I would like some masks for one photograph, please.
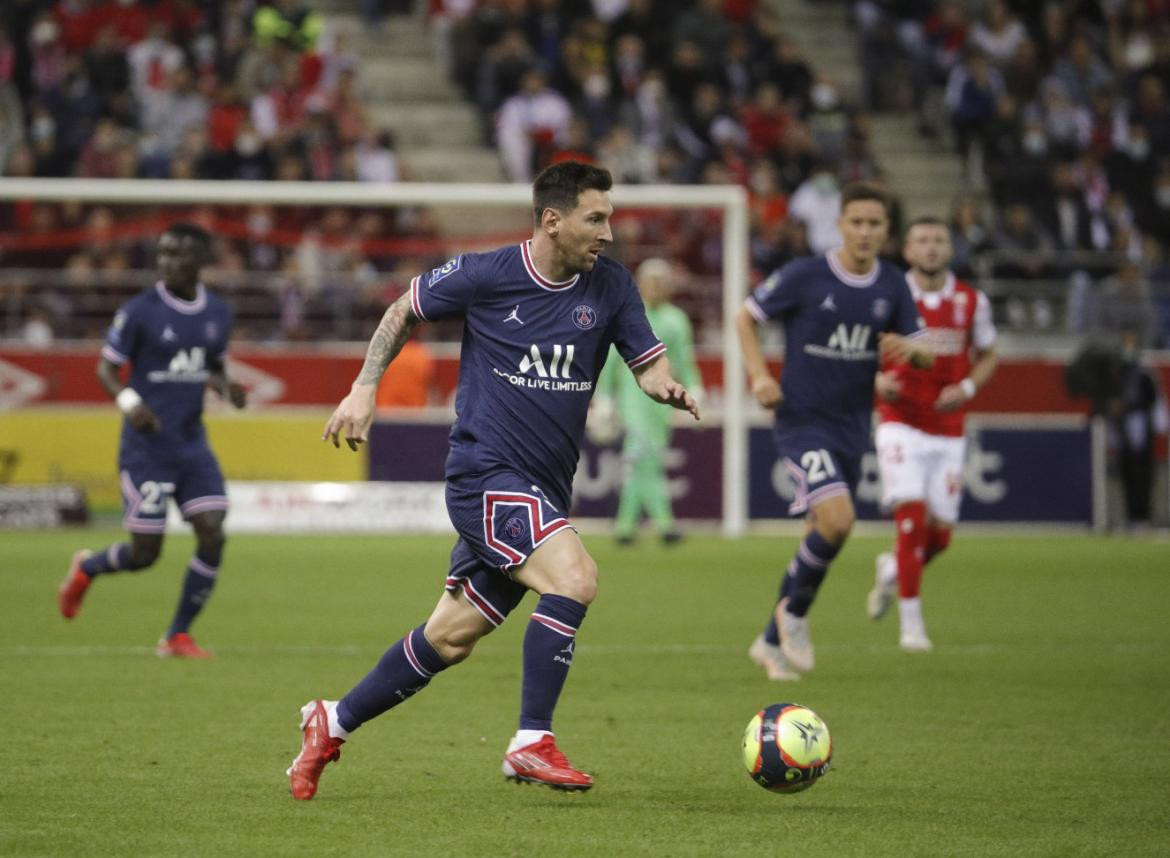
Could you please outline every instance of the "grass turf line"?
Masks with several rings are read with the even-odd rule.
[[[532,598],[464,664],[437,678],[427,691],[355,734],[309,804],[290,800],[284,771],[298,747],[297,708],[314,695],[338,696],[363,675],[392,641],[426,617],[439,593],[451,541],[425,537],[231,536],[215,598],[193,631],[220,656],[207,664],[154,659],[150,649],[169,621],[192,541],[172,535],[156,568],[97,581],[76,621],[58,618],[53,593],[75,546],[103,547],[116,531],[0,534],[0,712],[11,742],[0,786],[0,855],[694,855],[799,854],[832,856],[1161,855],[1170,850],[1164,807],[1170,795],[1170,593],[1165,544],[1152,540],[958,537],[925,578],[923,606],[936,651],[923,656],[898,652],[896,616],[872,624],[863,613],[874,555],[887,541],[857,538],[839,557],[811,617],[818,669],[795,684],[770,683],[745,657],[796,540],[693,538],[672,551],[650,543],[619,551],[601,536],[586,539],[601,568],[601,592],[582,629],[576,662],[557,716],[558,741],[572,760],[597,777],[597,788],[581,796],[506,784],[498,767],[519,706],[520,641]],[[738,760],[740,732],[757,708],[786,698],[812,706],[828,721],[835,742],[834,771],[813,790],[794,796],[772,796],[751,783]]]

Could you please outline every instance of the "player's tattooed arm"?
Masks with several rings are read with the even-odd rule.
[[[401,350],[419,319],[414,313],[411,306],[410,293],[406,292],[387,309],[369,344],[364,365],[355,383],[376,385],[393,359]]]
[[[357,451],[360,444],[368,440],[369,430],[374,418],[377,386],[386,369],[402,348],[419,319],[411,308],[409,291],[392,304],[385,313],[368,346],[365,362],[349,393],[334,411],[324,429],[321,440],[330,440],[338,448],[342,436],[351,450]]]

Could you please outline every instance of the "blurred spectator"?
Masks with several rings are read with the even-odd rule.
[[[1157,312],[1151,296],[1150,285],[1141,266],[1134,261],[1126,260],[1120,266],[1114,275],[1103,281],[1097,304],[1095,329],[1104,336],[1107,341],[1116,342],[1124,334],[1132,338],[1134,349],[1152,348],[1162,345],[1157,341],[1160,334],[1157,322]]]
[[[508,178],[513,182],[529,182],[554,149],[567,143],[572,112],[569,103],[564,96],[547,86],[545,74],[534,67],[524,74],[520,91],[505,101],[499,111],[496,123],[496,136]]]
[[[324,20],[320,14],[298,0],[272,0],[271,5],[264,5],[257,9],[253,18],[254,33],[259,42],[284,41],[303,51],[311,50],[316,44],[324,29]]]
[[[979,52],[972,52],[965,61],[954,68],[948,81],[946,99],[956,139],[957,148],[969,178],[981,176],[984,150],[985,134],[996,116],[997,105],[1004,90],[1002,77],[996,69],[992,68],[986,56]]]
[[[969,35],[971,45],[996,66],[1003,66],[1015,55],[1021,43],[1027,39],[1027,30],[1023,25],[1011,12],[1004,0],[987,0],[984,13],[972,26]]]
[[[403,345],[400,352],[381,379],[376,395],[376,405],[380,408],[418,408],[436,404],[436,363],[430,348],[419,337],[417,333]]]
[[[377,132],[367,131],[356,147],[356,177],[358,181],[373,182],[395,182],[399,180],[399,167],[394,151],[393,135],[386,129]]]
[[[814,254],[822,254],[840,245],[841,239],[837,224],[840,208],[840,185],[831,164],[819,162],[813,166],[809,176],[794,192],[789,203],[789,213],[806,227],[808,245]]]
[[[34,305],[21,328],[21,338],[24,344],[35,349],[50,349],[54,340],[54,333],[51,315],[45,308]]]
[[[1036,221],[1032,208],[1027,203],[1017,202],[1007,206],[1002,217],[1002,221],[993,238],[993,247],[997,251],[994,276],[1009,279],[1030,279],[1043,278],[1050,274],[1054,243],[1052,239]]]
[[[1155,375],[1141,363],[1141,336],[1136,331],[1124,329],[1120,337],[1121,351],[1120,376],[1106,407],[1110,460],[1121,480],[1125,500],[1126,522],[1129,527],[1146,526],[1150,523],[1150,511],[1154,469],[1154,439],[1156,435],[1165,435],[1170,428],[1170,419],[1165,398]]]

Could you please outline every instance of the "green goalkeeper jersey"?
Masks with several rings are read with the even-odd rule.
[[[665,432],[672,418],[672,409],[654,401],[641,391],[634,376],[617,353],[612,350],[597,384],[597,395],[612,397],[628,432],[648,431],[657,434]],[[654,307],[646,306],[646,313],[655,334],[667,346],[666,355],[670,362],[672,375],[694,395],[699,393],[701,381],[694,357],[692,326],[686,314],[671,304],[665,302]]]

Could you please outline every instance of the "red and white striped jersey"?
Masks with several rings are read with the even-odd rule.
[[[883,364],[882,370],[895,372],[902,384],[899,398],[892,402],[878,400],[878,410],[881,421],[907,424],[929,434],[948,436],[962,436],[966,406],[951,412],[940,411],[935,407],[940,391],[946,386],[960,382],[970,372],[972,348],[981,351],[992,347],[997,336],[992,317],[990,303],[985,295],[948,273],[944,286],[936,292],[924,292],[907,272],[906,279],[927,329],[920,335],[936,356],[931,369],[917,369],[907,364]]]

